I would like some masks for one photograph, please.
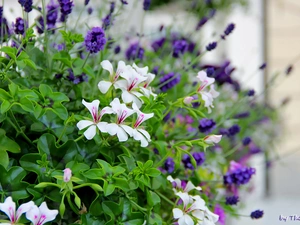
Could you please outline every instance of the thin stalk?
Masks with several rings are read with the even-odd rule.
[[[160,193],[156,191],[154,192],[166,201],[166,202],[173,206],[173,202],[167,198],[167,197]]]

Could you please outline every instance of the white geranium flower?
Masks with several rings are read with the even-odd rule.
[[[120,80],[115,83],[115,88],[121,89],[122,91],[122,99],[125,103],[129,103],[134,102],[138,107],[139,109],[142,105],[142,102],[140,98],[140,97],[144,95],[139,92],[139,85],[147,79],[147,78],[143,76],[138,73],[132,67],[128,68],[127,72],[120,74],[120,76],[126,80]]]
[[[201,96],[203,101],[205,102],[204,106],[208,109],[208,113],[211,113],[211,108],[213,108],[213,102],[214,98],[218,97],[219,95],[220,94],[216,91],[215,90],[213,84],[215,80],[214,78],[207,77],[207,76],[206,72],[202,71],[201,70],[198,74],[197,78],[200,80],[200,85],[197,91]],[[205,90],[210,86],[210,90],[209,91]]]
[[[154,115],[154,113],[146,114],[141,112],[138,108],[134,102],[132,106],[137,115],[137,118],[135,123],[132,135],[135,140],[140,141],[141,141],[141,146],[144,147],[148,146],[148,142],[152,141],[151,140],[149,133],[145,130],[138,127],[143,123],[143,122],[153,117]]]
[[[0,203],[0,211],[3,211],[9,218],[11,222],[12,223],[5,223],[8,224],[17,224],[19,219],[20,218],[22,214],[27,212],[34,206],[34,202],[32,201],[20,205],[17,211],[16,210],[16,205],[13,201],[11,197],[7,197],[4,202],[5,203]]]
[[[178,224],[181,225],[194,225],[193,217],[197,219],[197,220],[204,219],[203,215],[198,213],[198,211],[202,211],[206,210],[205,201],[199,196],[192,196],[188,195],[188,193],[179,192],[175,194],[180,197],[183,203],[183,210],[176,208],[173,209],[173,215],[174,219],[178,219]]]
[[[221,141],[222,135],[210,135],[205,137],[204,138],[204,142],[208,144],[219,143]]]
[[[84,136],[89,140],[93,139],[93,138],[96,134],[96,129],[98,126],[98,129],[102,132],[107,132],[106,129],[107,122],[100,122],[103,115],[106,114],[110,114],[114,112],[108,107],[106,107],[99,112],[99,106],[100,102],[99,100],[95,100],[91,102],[92,103],[86,102],[83,98],[82,103],[88,110],[89,110],[91,114],[93,119],[92,121],[88,120],[82,120],[77,123],[77,126],[79,130],[81,130],[87,127],[90,127],[84,132]]]
[[[32,222],[33,224],[34,225],[42,225],[46,223],[55,219],[58,213],[58,210],[49,210],[49,208],[47,206],[46,202],[44,202],[40,205],[39,209],[35,204],[29,211],[26,212],[26,218]]]
[[[107,93],[107,92],[111,86],[115,84],[115,83],[118,79],[120,75],[126,71],[127,71],[128,66],[122,61],[120,61],[118,62],[118,66],[116,71],[115,73],[112,64],[107,60],[105,60],[101,62],[101,64],[102,68],[110,72],[110,77],[109,81],[101,81],[98,83],[98,87],[102,94],[103,92],[103,94]]]
[[[109,104],[113,107],[109,109],[112,110],[116,115],[117,113],[117,119],[116,123],[110,123],[106,125],[106,131],[111,135],[117,135],[118,138],[120,142],[123,142],[128,140],[128,135],[131,136],[133,135],[133,130],[132,128],[128,126],[123,124],[123,123],[127,117],[131,116],[134,112],[132,109],[127,108],[125,104],[121,104],[119,99],[117,98],[116,98]]]
[[[195,187],[189,180],[188,183],[184,186],[182,185],[183,183],[180,179],[176,178],[177,179],[173,179],[173,177],[169,175],[167,178],[167,180],[168,180],[173,184],[174,188],[175,189],[173,189],[175,193],[179,192],[177,190],[183,191],[184,193],[188,193],[190,191],[195,189],[200,191],[201,190],[203,189],[200,187]]]

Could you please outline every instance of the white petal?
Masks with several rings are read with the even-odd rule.
[[[174,219],[177,219],[183,216],[183,211],[182,210],[178,208],[174,208],[173,211],[173,215]]]
[[[22,214],[27,212],[28,211],[35,205],[33,201],[29,201],[31,202],[25,203],[20,205],[16,213],[16,221],[18,221],[18,220]]]
[[[151,138],[149,134],[146,130],[142,129],[136,129],[146,137],[148,141],[151,141]]]
[[[40,211],[38,207],[35,204],[30,210],[26,212],[26,218],[32,222],[33,224],[34,225],[38,224],[39,220],[41,215],[40,216]]]
[[[90,112],[93,117],[94,112],[95,113],[98,113],[100,101],[99,100],[95,100],[91,102],[92,103],[86,102],[83,98],[82,103]]]
[[[210,87],[210,91],[208,92],[213,96],[211,97],[215,98],[219,96],[219,92],[218,92],[214,89],[214,85],[211,85]]]
[[[112,86],[112,83],[108,81],[100,81],[98,84],[98,89],[99,89],[101,93],[106,94],[111,86]]]
[[[184,190],[184,192],[188,192],[194,189],[199,190],[201,190],[201,187],[196,187],[189,181],[186,186]]]
[[[119,80],[114,83],[114,86],[116,89],[127,90],[127,88],[128,84],[126,80],[122,79],[123,80]]]
[[[180,197],[183,202],[185,208],[190,202],[190,197],[187,193],[179,192],[175,194]]]
[[[187,225],[194,225],[194,222],[192,218],[187,214],[186,213],[183,217],[186,224]]]
[[[203,211],[199,210],[194,210],[193,212],[192,210],[192,215],[198,219],[201,220],[203,220],[205,216]]]
[[[107,124],[106,127],[106,131],[111,135],[115,135],[117,133],[117,129],[119,128],[117,124],[113,123],[109,123],[111,124]]]
[[[125,130],[128,134],[131,138],[133,135],[133,128],[130,127],[126,125],[121,124],[120,126],[124,129],[122,130]]]
[[[134,101],[134,97],[136,97],[134,95],[127,91],[123,91],[122,96],[122,100],[126,103],[130,103]]]
[[[128,140],[128,136],[126,132],[120,127],[118,127],[117,134],[117,136],[120,142],[123,142]]]
[[[141,142],[141,146],[144,147],[148,146],[148,142],[144,136],[145,135],[143,135],[135,129],[134,128],[133,137],[134,139]]]
[[[106,122],[99,122],[97,125],[98,129],[103,133],[107,133],[107,131],[106,127],[108,123]]]
[[[173,177],[169,175],[167,178],[173,185],[173,182],[177,183],[176,184],[176,188],[180,189],[181,187],[181,180],[177,178],[175,179],[171,178]]]
[[[190,211],[199,210],[206,210],[205,201],[199,196],[192,196],[192,197],[195,201],[193,203],[189,208]]]
[[[101,112],[102,115],[107,114],[115,114],[115,112],[112,108],[108,107],[106,107],[102,109]]]
[[[140,75],[145,76],[147,75],[148,71],[148,66],[142,68],[138,67],[135,63],[133,63],[133,67]]]
[[[108,71],[109,71],[109,72],[112,77],[113,73],[114,73],[112,64],[107,60],[105,60],[101,62],[101,64],[102,68]]]
[[[84,136],[89,140],[93,139],[93,138],[96,134],[96,125],[92,124],[94,125],[92,125],[84,132]]]
[[[46,223],[55,219],[58,213],[58,210],[49,210],[49,208],[47,206],[46,202],[43,202],[40,206],[39,208],[41,217],[45,216],[45,220],[41,223],[39,224],[41,225]]]
[[[77,125],[78,129],[81,130],[85,128],[94,124],[92,121],[86,120],[82,120],[78,122]]]
[[[9,217],[10,221],[15,222],[15,217],[14,219],[15,215],[16,207],[15,201],[14,203],[11,197],[7,197],[4,202],[5,203],[0,203],[0,211],[4,212],[8,217]]]

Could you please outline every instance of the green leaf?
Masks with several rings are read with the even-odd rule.
[[[107,181],[104,181],[103,189],[104,193],[105,196],[109,196],[110,195],[114,192],[115,188],[115,185],[113,184],[108,184]]]
[[[16,61],[17,49],[13,47],[5,47],[7,46],[3,47],[0,49],[0,51],[5,53],[15,61]]]
[[[0,99],[4,100],[8,100],[12,99],[12,97],[9,93],[4,90],[0,88]]]
[[[14,141],[9,138],[5,135],[6,132],[2,129],[0,129],[0,151],[8,151],[14,153],[20,153],[21,151],[21,149],[19,145]]]
[[[28,66],[34,69],[35,70],[37,70],[37,66],[36,65],[33,61],[29,59],[26,59],[22,61]]]
[[[160,198],[156,193],[149,190],[147,190],[147,202],[151,207],[155,206],[155,205],[160,203],[161,202]]]
[[[8,155],[6,151],[0,151],[0,165],[1,165],[5,168],[7,168],[9,164],[9,159]]]
[[[146,170],[146,174],[152,177],[156,177],[160,175],[161,173],[158,169],[154,168],[151,168]]]
[[[33,172],[39,175],[41,174],[42,169],[37,163],[38,160],[41,160],[41,158],[40,154],[36,153],[30,153],[22,156],[19,162],[20,162],[20,164],[25,170]]]
[[[3,114],[8,111],[11,107],[12,105],[9,101],[5,100],[4,99],[1,105],[1,114]]]
[[[12,83],[8,85],[10,92],[11,96],[13,96],[13,98],[16,94],[18,89],[18,85],[14,84],[16,83]]]
[[[91,169],[85,172],[83,175],[89,179],[94,179],[98,180],[102,178],[105,174],[104,170],[102,169],[98,169],[94,168],[96,169]]]

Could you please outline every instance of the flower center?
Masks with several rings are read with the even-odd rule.
[[[145,115],[144,114],[140,114],[137,119],[134,125],[134,128],[136,128],[143,122]]]
[[[16,222],[15,219],[15,212],[12,207],[8,207],[10,208],[8,209],[11,220],[11,222],[14,222],[12,223]]]
[[[101,117],[103,114],[101,115],[102,114],[98,114],[98,112],[95,106],[94,108],[93,106],[92,110],[92,114],[94,122],[94,123],[98,123],[100,121]]]
[[[41,216],[37,224],[38,225],[42,225],[43,223],[46,219],[46,215],[41,215]]]
[[[123,110],[118,117],[118,124],[120,124],[126,119],[128,112],[125,110]]]
[[[128,86],[128,91],[130,91],[134,88],[138,81],[138,78],[134,78],[129,87]]]
[[[206,80],[202,82],[198,90],[199,93],[201,91],[207,86],[208,82],[207,80]]]

